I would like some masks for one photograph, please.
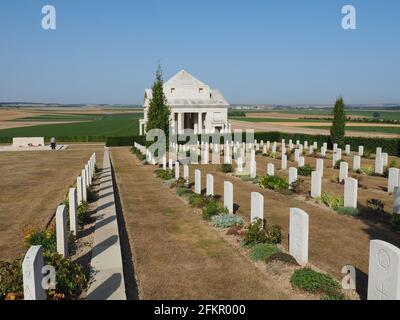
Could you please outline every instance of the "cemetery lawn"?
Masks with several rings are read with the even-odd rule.
[[[288,251],[288,233],[290,208],[299,208],[307,212],[310,216],[309,261],[315,267],[331,274],[338,280],[342,279],[341,271],[343,266],[350,264],[357,268],[357,287],[362,297],[366,294],[369,250],[369,240],[380,239],[398,246],[400,245],[400,236],[391,230],[389,226],[382,223],[379,219],[371,220],[357,219],[340,215],[330,209],[317,204],[314,200],[306,201],[303,197],[289,196],[265,189],[261,189],[258,185],[242,181],[238,178],[218,171],[218,165],[191,165],[190,170],[190,182],[194,181],[194,169],[199,168],[202,173],[202,186],[205,186],[206,174],[211,173],[214,177],[214,191],[216,195],[223,195],[223,181],[232,181],[234,190],[234,202],[237,209],[237,213],[249,223],[250,211],[250,192],[260,192],[264,197],[265,216],[268,223],[281,225],[282,229],[282,244]],[[359,201],[364,204],[367,199],[378,198],[390,203],[390,196],[381,197],[384,193],[379,187],[384,178],[379,178],[376,188],[365,190],[359,190]],[[343,185],[330,183],[329,180],[334,174],[338,175],[338,170],[331,170],[325,169],[324,176],[328,177],[324,180],[322,190],[331,192],[337,195],[343,195]],[[266,175],[266,169],[267,163],[275,163],[275,170],[280,169],[280,160],[274,160],[265,157],[257,156],[257,171],[259,175]],[[309,158],[306,162],[315,166],[315,158]],[[277,171],[275,174],[287,178],[287,170],[281,174]],[[362,182],[371,185],[370,180],[366,177]],[[288,168],[294,164],[288,161]],[[325,160],[325,165],[328,166],[329,160]],[[387,210],[390,211],[392,207],[386,206]],[[368,177],[372,180],[377,177]]]
[[[73,185],[82,167],[95,151],[97,155],[97,165],[101,167],[103,155],[103,144],[77,144],[71,145],[67,150],[54,152],[50,151],[4,152],[0,153],[0,166],[1,170],[0,181],[2,188],[0,195],[0,260],[10,261],[16,258],[22,257],[26,250],[23,243],[24,236],[23,231],[26,226],[37,226],[43,228],[55,212],[57,206],[61,204],[67,194],[69,187]]]
[[[136,277],[138,284],[140,299],[292,299],[305,299],[304,295],[292,292],[290,285],[257,268],[233,246],[223,239],[221,235],[204,222],[199,214],[175,194],[174,190],[168,188],[154,174],[155,167],[142,165],[130,152],[128,148],[112,148],[111,153],[120,195],[123,215],[131,246]]]
[[[0,138],[25,137],[45,137],[48,139],[53,136],[63,138],[63,141],[75,141],[74,137],[97,137],[101,138],[117,136],[131,136],[139,134],[139,120],[142,116],[142,113],[127,113],[123,114],[94,114],[88,115],[84,114],[52,115],[43,115],[36,117],[25,119],[17,119],[20,121],[73,121],[73,123],[57,124],[45,124],[34,126],[13,128],[0,130]]]

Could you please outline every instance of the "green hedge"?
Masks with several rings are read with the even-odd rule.
[[[145,139],[145,137],[143,136],[131,136],[129,137],[108,137],[106,141],[106,146],[108,147],[127,146],[133,146],[134,144],[134,142],[144,145]]]
[[[350,144],[352,151],[358,151],[358,146],[363,145],[365,150],[366,151],[374,153],[376,151],[376,147],[382,147],[383,151],[393,156],[400,156],[400,139],[379,138],[359,137],[345,137],[345,144]],[[325,142],[327,142],[330,149],[332,149],[332,145],[330,142],[330,136],[324,135],[296,134],[285,133],[279,132],[258,132],[254,134],[254,139],[258,140],[271,141],[275,141],[279,142],[283,139],[285,139],[287,143],[289,139],[292,139],[294,144],[298,140],[302,141],[307,141],[311,144],[316,141],[319,147]],[[242,137],[245,141],[245,132]]]

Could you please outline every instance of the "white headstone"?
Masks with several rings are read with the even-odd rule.
[[[319,172],[317,171],[313,171],[311,177],[311,197],[313,198],[317,198],[321,196],[322,182],[322,178]]]
[[[303,157],[299,157],[298,167],[299,166],[300,167],[304,167],[305,165],[305,158]]]
[[[256,192],[252,192],[251,195],[251,222],[256,221],[254,220],[259,219],[264,220],[264,198],[260,193]]]
[[[327,148],[324,146],[322,146],[321,149],[321,156],[325,157],[326,156],[326,152]]]
[[[289,176],[288,180],[289,186],[293,183],[297,181],[298,177],[298,172],[297,168],[291,167],[289,169]]]
[[[90,186],[90,175],[88,166],[86,163],[85,168],[85,177],[86,187],[89,188]]]
[[[237,174],[243,174],[243,161],[241,157],[239,157],[237,161]]]
[[[400,214],[400,187],[395,187],[393,193],[393,214]]]
[[[70,188],[69,191],[69,217],[70,229],[74,236],[78,235],[77,234],[77,193],[75,188]]]
[[[343,160],[340,164],[339,181],[340,182],[341,182],[348,177],[348,163],[344,161]]]
[[[66,209],[65,205],[61,205],[57,207],[56,216],[56,232],[57,248],[57,252],[65,258],[69,257],[68,256],[68,237],[67,222]]]
[[[287,170],[287,155],[285,154],[283,154],[281,158],[281,170]]]
[[[348,178],[343,181],[345,181],[344,190],[344,207],[346,207],[357,208],[358,188],[358,180],[357,180],[353,178]]]
[[[24,300],[46,300],[46,294],[45,290],[42,285],[42,280],[43,278],[42,271],[44,264],[42,246],[31,246],[27,252],[24,258],[22,265],[23,282],[24,296]]]
[[[388,166],[388,153],[381,153],[381,157],[383,162],[383,166]]]
[[[83,199],[82,188],[82,178],[83,177],[79,176],[78,175],[76,183],[77,187],[77,202],[78,206],[82,203]]]
[[[164,155],[162,159],[162,166],[163,170],[167,170],[167,162],[166,155]]]
[[[372,240],[370,243],[369,268],[368,279],[368,300],[400,300],[400,249],[389,243],[379,240]]]
[[[375,160],[375,173],[378,174],[382,175],[383,173],[383,160],[381,156],[377,156]]]
[[[82,181],[82,198],[84,202],[87,202],[87,194],[86,177],[86,171],[83,169],[81,173]]]
[[[350,155],[351,151],[350,145],[348,144],[346,144],[345,149],[345,153],[346,155]]]
[[[359,146],[358,150],[358,154],[361,158],[364,154],[364,146]]]
[[[268,163],[267,166],[267,175],[270,176],[274,176],[274,164],[270,163]]]
[[[324,160],[322,159],[317,159],[316,162],[316,172],[317,170],[320,174],[322,178],[323,177],[324,169]]]
[[[357,155],[354,155],[353,160],[353,170],[356,171],[360,169],[361,167],[361,156]]]
[[[336,153],[338,148],[338,144],[334,143],[336,144],[333,144],[333,152]]]
[[[250,177],[252,178],[256,178],[257,174],[257,166],[255,161],[251,161],[250,164]]]
[[[195,193],[197,194],[201,194],[201,171],[197,169],[196,169],[194,173],[195,173]]]
[[[224,207],[228,209],[229,214],[233,214],[233,185],[231,182],[227,181],[225,181],[224,184]]]
[[[289,254],[293,256],[299,264],[305,266],[308,262],[308,253],[309,231],[309,215],[301,209],[295,208],[291,208],[290,211],[289,236]]]
[[[377,147],[376,150],[376,157],[381,157],[382,152],[382,148],[381,147]]]
[[[294,158],[295,162],[299,162],[300,155],[300,151],[299,149],[295,149]]]
[[[180,177],[180,164],[177,160],[175,163],[175,178],[177,181]]]
[[[388,175],[388,191],[389,193],[393,193],[395,187],[398,187],[399,185],[400,170],[397,168],[389,168]]]
[[[188,165],[184,165],[183,169],[184,173],[184,174],[183,176],[186,181],[190,180],[189,179],[189,167]]]
[[[207,174],[206,179],[206,195],[209,196],[213,196],[214,194],[214,179],[213,175],[209,174]]]

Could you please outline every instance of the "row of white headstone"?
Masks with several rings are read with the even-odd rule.
[[[69,202],[68,211],[65,205],[58,206],[55,217],[56,219],[56,236],[57,252],[66,259],[68,256],[68,236],[70,231],[75,237],[77,234],[77,210],[79,205],[87,201],[87,190],[91,185],[95,172],[96,156],[95,152],[82,170],[82,174],[77,179],[77,188],[70,188],[68,195]],[[31,246],[25,255],[22,265],[24,297],[25,300],[42,300],[46,299],[45,289],[42,283],[43,277],[47,269],[44,266],[43,251],[41,246]],[[67,210],[69,215],[69,222],[70,230],[68,230],[67,217]]]
[[[374,239],[371,243],[369,268],[368,299],[400,299],[400,249],[386,242]],[[289,254],[293,256],[299,264],[303,266],[308,264],[309,240],[309,215],[303,210],[296,208],[290,208],[289,235]],[[264,196],[257,192],[251,192],[250,222],[254,222],[258,219],[265,220],[264,209]],[[356,206],[357,198],[356,179],[347,178],[345,184],[345,206]],[[233,214],[233,184],[229,181],[225,181],[223,198],[224,202],[224,207],[228,209],[229,214]],[[214,195],[214,178],[212,174],[207,174],[206,179],[206,195]],[[197,168],[194,173],[195,177],[195,193],[201,194],[201,171]],[[189,179],[188,172],[188,166],[184,165],[184,171],[185,179]],[[312,173],[319,174],[319,172],[315,171]]]
[[[400,249],[387,242],[379,240],[372,240],[370,243],[369,262],[368,285],[368,300],[400,300]],[[308,262],[309,240],[309,215],[303,210],[296,208],[290,208],[289,236],[289,254],[293,256],[299,264],[305,266]]]

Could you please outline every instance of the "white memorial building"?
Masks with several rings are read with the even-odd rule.
[[[164,83],[164,93],[171,112],[170,117],[170,122],[173,134],[182,133],[186,129],[192,129],[196,134],[221,132],[222,133],[230,132],[230,126],[228,122],[228,110],[229,104],[225,99],[219,90],[212,89],[207,85],[200,81],[184,70],[182,70],[168,81]],[[140,135],[143,135],[148,118],[148,111],[152,95],[152,89],[146,89],[144,99],[144,119],[140,119]]]

